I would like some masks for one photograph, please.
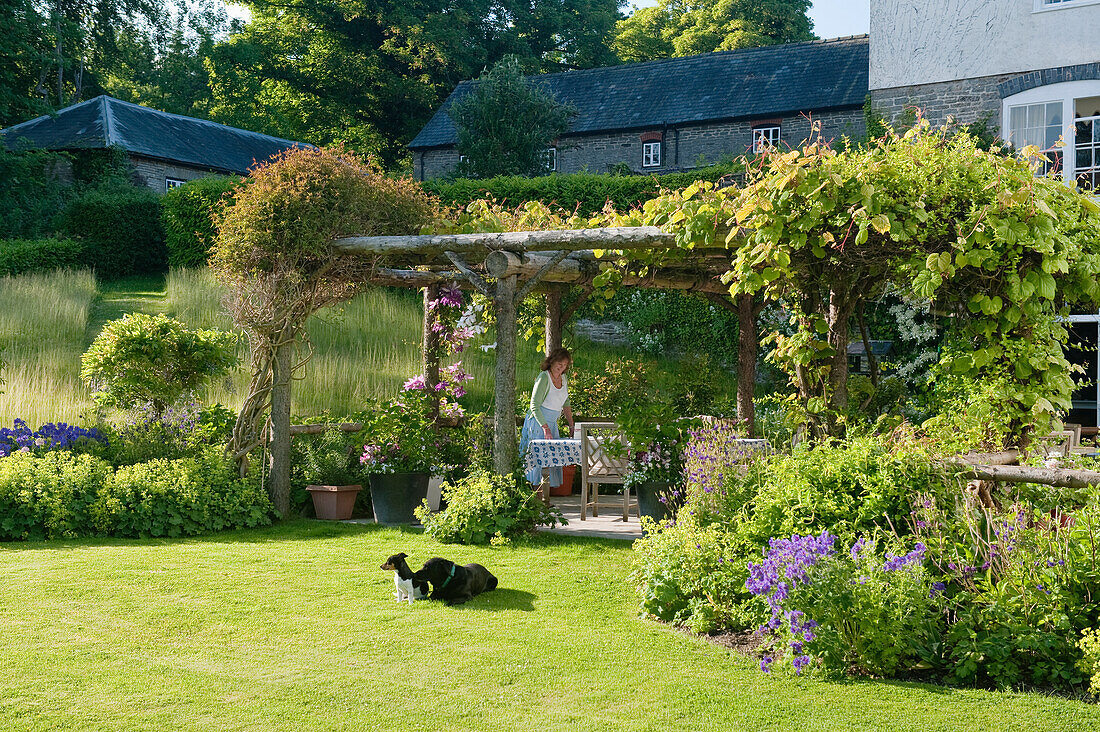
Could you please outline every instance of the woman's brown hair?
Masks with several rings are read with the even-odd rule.
[[[571,352],[567,349],[563,347],[558,347],[545,357],[541,364],[540,369],[546,372],[552,364],[562,360],[567,360],[572,364],[572,359]]]

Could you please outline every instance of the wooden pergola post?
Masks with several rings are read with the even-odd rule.
[[[430,304],[438,299],[440,286],[436,284],[431,284],[423,288],[423,305],[424,309],[423,322],[422,356],[424,381],[429,400],[430,418],[434,420],[438,417],[440,400],[436,387],[440,380],[440,355],[441,335],[434,327],[438,321],[438,313]]]
[[[550,286],[546,293],[545,330],[544,350],[547,356],[562,345],[562,290],[560,286]]]
[[[516,356],[517,334],[516,311],[517,277],[511,276],[497,280],[494,301],[497,325],[495,390],[494,388],[494,425],[493,458],[494,469],[498,474],[505,475],[511,473],[517,458],[516,427],[515,415],[516,401]]]
[[[269,493],[275,508],[282,516],[286,516],[289,511],[291,455],[291,391],[294,345],[292,341],[275,344],[272,365],[271,411],[269,445],[270,467],[269,477],[270,483]]]

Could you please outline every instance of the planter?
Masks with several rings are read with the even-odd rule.
[[[550,488],[550,496],[571,496],[573,492],[573,487],[576,465],[562,466],[562,474],[563,476],[562,485]]]
[[[384,524],[410,524],[415,522],[414,509],[422,503],[428,495],[429,473],[396,473],[394,474],[374,474],[370,476],[371,497],[373,510],[376,522]]]
[[[655,481],[646,481],[633,486],[637,497],[639,516],[647,516],[656,521],[662,521],[667,516],[667,505],[659,500],[659,496],[670,488],[667,484]]]
[[[311,485],[306,488],[311,494],[315,511],[316,517],[323,520],[346,520],[351,518],[357,497],[361,489],[361,485],[346,485],[342,486],[324,485]]]

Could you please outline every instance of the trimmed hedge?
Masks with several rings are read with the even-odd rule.
[[[533,200],[556,205],[568,211],[576,211],[582,215],[591,215],[600,211],[609,200],[618,211],[628,210],[657,195],[658,188],[679,189],[684,188],[699,180],[716,181],[724,176],[741,173],[741,165],[713,165],[688,172],[649,176],[638,176],[578,173],[530,178],[518,176],[504,176],[481,180],[459,179],[451,181],[436,179],[426,181],[422,184],[426,191],[440,198],[445,205],[462,206],[479,199],[490,198],[516,205]]]
[[[159,459],[115,469],[105,460],[91,455],[59,451],[40,455],[18,452],[0,459],[0,540],[52,539],[102,535],[123,537],[188,536],[220,530],[268,525],[274,512],[267,496],[255,483],[241,479],[221,448],[212,446],[197,457],[168,460]]]
[[[163,272],[166,268],[167,258],[161,214],[161,198],[151,190],[127,185],[110,185],[89,190],[73,201],[65,212],[64,229],[67,234],[82,241],[86,247],[87,254],[85,264],[94,268],[98,277],[108,279],[138,273]]]
[[[170,267],[196,267],[205,265],[216,234],[214,215],[224,200],[230,206],[234,199],[234,192],[243,180],[238,177],[225,176],[200,178],[168,191],[162,199],[163,211],[163,223],[165,232],[168,262]]]
[[[85,246],[80,242],[69,239],[38,239],[36,240],[18,240],[0,241],[0,276],[52,271],[60,269],[79,269],[87,266]]]

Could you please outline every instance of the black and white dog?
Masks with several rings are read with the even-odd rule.
[[[399,553],[389,557],[380,569],[393,571],[396,590],[394,594],[395,601],[402,602],[407,600],[410,604],[415,601],[426,598],[430,589],[428,583],[424,581],[418,581],[414,578],[414,574],[406,562],[407,554]]]
[[[413,581],[428,581],[432,584],[431,600],[444,600],[449,605],[456,605],[466,602],[476,595],[497,588],[498,579],[480,564],[472,563],[461,566],[443,558],[436,557],[428,560],[413,576]]]

